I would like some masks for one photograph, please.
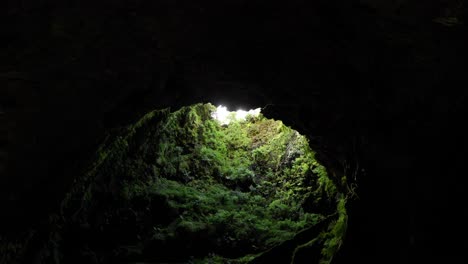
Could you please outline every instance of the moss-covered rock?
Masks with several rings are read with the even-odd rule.
[[[111,134],[98,150],[95,161],[82,178],[78,179],[64,200],[58,217],[53,218],[50,238],[42,249],[50,251],[51,244],[59,254],[54,254],[54,261],[60,263],[104,263],[145,261],[168,263],[264,263],[273,261],[283,263],[299,263],[306,252],[318,252],[309,262],[329,263],[340,246],[346,230],[346,195],[338,192],[341,179],[330,179],[325,167],[319,163],[306,138],[280,121],[251,116],[245,120],[222,125],[211,117],[216,108],[210,104],[196,104],[171,112],[167,109],[150,112],[133,125]],[[38,253],[37,262],[46,262],[51,260]]]

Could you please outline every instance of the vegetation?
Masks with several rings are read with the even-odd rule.
[[[255,262],[257,258],[282,246],[286,242],[295,244],[290,253],[292,263],[297,253],[308,247],[321,247],[321,263],[328,263],[340,245],[346,229],[345,197],[337,191],[335,180],[329,178],[325,167],[316,160],[315,153],[309,146],[307,138],[278,121],[259,116],[222,125],[210,116],[216,108],[210,104],[196,104],[171,113],[168,109],[150,112],[134,125],[112,134],[98,150],[95,161],[86,174],[77,181],[62,204],[60,217],[55,218],[55,225],[60,227],[60,241],[53,243],[57,247],[72,247],[80,250],[70,250],[60,258],[65,262],[72,260],[88,261],[87,256],[99,256],[103,263],[117,260],[198,263],[238,263]],[[298,238],[319,226],[327,227],[314,237]],[[80,232],[78,241],[68,233]],[[178,251],[177,257],[168,252]]]

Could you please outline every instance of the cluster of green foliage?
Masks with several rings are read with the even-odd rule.
[[[322,231],[318,236],[311,240],[301,245],[298,245],[295,249],[292,256],[292,263],[294,263],[295,257],[298,253],[304,250],[307,250],[315,246],[316,247],[320,246],[321,250],[321,254],[322,258],[317,262],[320,264],[330,264],[335,254],[340,248],[343,242],[347,228],[347,221],[348,217],[346,209],[346,204],[347,200],[344,195],[340,194],[337,200],[336,208],[336,212],[334,214],[335,218],[330,222],[327,229]]]
[[[156,180],[139,187],[133,186],[133,190],[127,190],[130,199],[145,199],[153,201],[163,201],[167,208],[176,212],[170,220],[170,225],[154,225],[152,232],[152,239],[164,241],[180,239],[180,235],[194,235],[199,233],[210,234],[210,237],[203,243],[210,243],[212,252],[227,251],[232,252],[239,250],[239,246],[243,246],[243,251],[248,253],[261,251],[276,245],[284,240],[292,238],[296,232],[322,221],[324,217],[320,214],[306,213],[302,212],[298,213],[294,207],[289,207],[280,200],[275,200],[268,205],[267,199],[261,195],[233,190],[219,183],[195,180],[185,184],[164,178],[157,178]]]
[[[259,254],[295,237],[300,232],[330,219],[330,210],[324,210],[320,201],[337,202],[337,186],[328,176],[327,171],[315,158],[315,153],[309,146],[307,139],[281,122],[262,117],[250,117],[244,121],[235,121],[223,126],[210,116],[216,108],[210,104],[196,104],[171,113],[168,109],[149,113],[139,121],[106,141],[99,150],[94,164],[85,176],[78,182],[62,204],[62,212],[69,225],[87,226],[99,230],[104,230],[115,221],[121,224],[122,220],[116,220],[116,212],[130,211],[135,219],[131,224],[135,226],[136,237],[145,247],[162,248],[176,246],[186,250],[194,262],[200,261],[225,262],[227,258],[243,262],[251,261]],[[329,229],[312,242],[322,244],[324,260],[330,260],[339,245],[346,229],[344,202],[338,210],[344,211],[335,221],[331,221]],[[108,202],[100,205],[98,199]]]

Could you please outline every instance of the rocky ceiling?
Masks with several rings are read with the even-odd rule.
[[[99,3],[44,1],[7,1],[0,14],[2,38],[0,53],[0,124],[2,217],[7,223],[1,230],[18,230],[38,223],[51,211],[56,209],[61,198],[108,130],[132,122],[150,110],[169,106],[175,108],[197,102],[223,103],[233,106],[270,106],[268,114],[306,133],[317,136],[324,153],[339,157],[350,155],[358,158],[366,171],[359,180],[360,199],[351,207],[349,239],[336,261],[342,263],[374,263],[377,257],[380,263],[413,263],[425,258],[432,260],[458,260],[466,243],[447,245],[439,241],[453,241],[463,229],[447,233],[434,228],[439,225],[452,226],[462,223],[447,206],[461,197],[462,187],[453,183],[460,168],[461,156],[455,155],[465,141],[461,127],[467,92],[458,92],[467,81],[466,25],[462,23],[467,14],[465,1],[385,1],[222,1],[104,1]],[[353,148],[359,141],[359,151]],[[463,217],[463,210],[455,213]]]

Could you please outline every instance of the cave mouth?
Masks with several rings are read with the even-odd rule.
[[[314,262],[329,263],[340,246],[346,229],[346,196],[340,192],[340,184],[345,178],[337,180],[328,176],[327,169],[318,161],[305,136],[277,120],[266,118],[259,109],[230,112],[221,106],[217,107],[209,103],[198,103],[172,111],[168,108],[149,112],[132,125],[111,132],[96,152],[95,158],[85,173],[75,183],[62,202],[60,213],[51,218],[50,235],[40,250],[38,263],[57,261],[65,263],[125,263],[141,262],[164,263],[292,263]]]
[[[151,188],[150,192],[161,202],[156,208],[165,212],[166,219],[156,227],[153,237],[154,248],[167,248],[166,253],[175,248],[185,248],[187,256],[203,257],[208,254],[229,258],[238,258],[262,252],[292,238],[302,230],[315,226],[333,211],[327,211],[326,196],[336,191],[323,166],[315,158],[315,154],[309,146],[306,137],[286,126],[280,121],[266,118],[260,114],[260,108],[248,111],[240,110],[231,112],[221,105],[216,108],[210,104],[200,104],[180,109],[172,114],[165,126],[166,130],[160,138],[153,183],[142,188]],[[183,261],[181,252],[176,260],[171,256],[165,256],[160,260],[169,261]]]

